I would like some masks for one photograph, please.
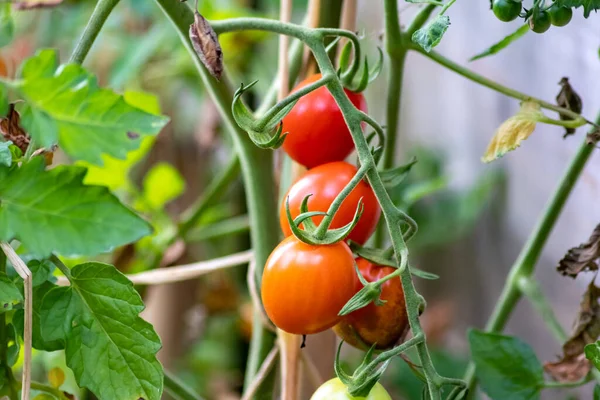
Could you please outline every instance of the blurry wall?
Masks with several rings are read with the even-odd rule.
[[[487,169],[501,167],[506,171],[508,180],[500,218],[488,211],[472,234],[449,248],[427,258],[429,264],[420,267],[440,273],[441,280],[423,285],[422,289],[429,301],[436,298],[457,302],[456,322],[450,336],[450,345],[465,349],[465,331],[468,326],[483,327],[499,295],[508,271],[584,137],[584,129],[580,128],[576,135],[564,140],[562,128],[540,125],[529,139],[516,151],[489,165],[483,164],[480,160],[496,128],[519,109],[519,102],[474,83],[415,53],[408,55],[401,111],[401,139],[399,145],[406,158],[410,153],[410,145],[425,144],[446,152],[452,188],[468,187]],[[449,11],[451,25],[436,51],[500,83],[548,101],[554,101],[561,77],[566,76],[584,101],[584,115],[593,120],[600,109],[600,60],[597,55],[600,44],[600,24],[595,13],[586,21],[579,9],[568,27],[551,29],[542,35],[530,32],[497,55],[470,63],[468,59],[517,29],[521,22],[504,23],[497,20],[489,9],[489,1],[458,1]],[[574,281],[560,276],[554,267],[567,249],[586,240],[594,227],[600,222],[600,152],[596,150],[552,234],[537,268],[537,276],[565,328],[571,329],[581,296],[590,275]],[[553,360],[561,349],[526,302],[521,302],[506,331],[518,335],[533,346],[542,362]],[[383,28],[382,2],[363,0],[360,4],[359,25],[374,41]],[[370,93],[370,112],[381,121],[385,107],[384,103],[385,79],[379,79]],[[407,21],[416,8],[400,1],[401,20]]]

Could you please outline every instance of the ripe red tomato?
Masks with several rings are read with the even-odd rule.
[[[309,168],[333,161],[342,161],[350,154],[354,147],[351,135],[337,104],[327,88],[323,86],[304,96],[298,101],[290,112],[283,118],[283,132],[289,132],[282,147],[290,157],[299,163]],[[356,93],[345,90],[351,102],[362,111],[366,111],[367,107],[364,97],[361,93]],[[316,81],[321,78],[321,74],[315,74],[300,83],[294,91]]]
[[[377,349],[384,349],[392,347],[398,340],[402,338],[409,326],[408,317],[406,312],[404,294],[400,278],[395,278],[383,283],[381,299],[387,301],[383,306],[377,306],[373,303],[344,317],[342,321],[334,327],[334,331],[343,339],[357,348],[364,348],[365,344],[369,347],[377,342]],[[374,282],[393,272],[393,267],[375,265],[365,259],[359,258],[357,264],[360,272],[368,282]],[[358,282],[356,292],[364,287]]]
[[[333,326],[340,321],[339,311],[354,294],[358,278],[354,269],[354,261],[351,250],[343,241],[331,245],[315,246],[304,243],[292,235],[282,241],[269,256],[263,274],[261,292],[266,313],[274,324],[281,329],[292,334],[311,334],[323,331]]]
[[[306,172],[293,184],[284,198],[280,210],[280,224],[285,237],[292,234],[286,215],[286,200],[289,196],[289,205],[292,217],[297,217],[300,213],[300,207],[305,196],[312,194],[308,202],[308,211],[321,211],[326,212],[336,197],[351,180],[357,171],[356,167],[345,162],[334,162],[319,166]],[[339,228],[351,222],[355,214],[359,200],[362,199],[365,208],[359,221],[347,238],[362,244],[371,236],[375,229],[381,214],[381,210],[374,193],[368,183],[363,179],[342,203],[331,224],[330,228]],[[323,217],[317,216],[312,218],[316,225]]]

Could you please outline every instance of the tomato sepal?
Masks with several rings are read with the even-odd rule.
[[[359,278],[364,287],[349,300],[340,311],[338,315],[340,316],[344,316],[367,306],[372,302],[381,307],[386,301],[380,298],[382,291],[381,284],[374,282],[366,282],[359,272]]]
[[[384,170],[380,172],[380,176],[386,188],[391,189],[398,187],[406,178],[412,169],[417,162],[417,158],[413,157],[408,163],[389,169]]]
[[[242,84],[235,92],[232,104],[232,113],[235,120],[239,127],[246,131],[254,144],[259,147],[265,149],[275,149],[282,146],[287,133],[283,133],[283,126],[281,122],[284,116],[288,114],[295,105],[297,101],[292,101],[288,104],[284,106],[273,115],[267,114],[261,118],[256,118],[250,110],[246,106],[241,98],[244,93],[255,85],[259,81],[254,81],[248,85]]]
[[[388,266],[394,268],[398,268],[397,264],[394,260],[390,258],[387,251],[379,249],[364,247],[357,243],[350,240],[349,246],[354,253],[360,257],[365,259],[374,264],[382,266]]]
[[[334,369],[338,378],[347,388],[348,393],[352,396],[359,397],[364,397],[368,396],[371,390],[380,379],[391,361],[391,357],[384,361],[382,365],[378,366],[379,362],[374,363],[372,360],[374,351],[376,346],[374,345],[370,347],[358,368],[355,371],[353,375],[347,374],[342,368],[339,359],[341,348],[344,342],[341,341],[336,354],[336,358],[334,364]]]
[[[358,78],[355,75],[351,75],[352,67],[343,72],[344,65],[340,62],[340,68],[338,71],[340,78],[344,87],[352,92],[359,93],[365,90],[368,86],[371,83],[378,78],[382,70],[384,58],[382,49],[378,47],[378,58],[373,68],[369,69],[368,59],[365,57],[361,74]],[[340,57],[340,61],[344,55],[344,51],[342,51],[342,55]],[[349,58],[349,51],[348,56]]]

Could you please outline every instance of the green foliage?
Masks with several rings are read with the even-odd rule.
[[[124,158],[128,151],[139,148],[141,136],[156,135],[169,120],[165,117],[155,116],[131,106],[124,101],[123,97],[107,89],[99,88],[95,78],[79,65],[73,64],[59,65],[57,52],[53,50],[42,50],[23,64],[21,71],[21,80],[15,82],[14,86],[26,103],[22,108],[22,126],[41,146],[48,147],[57,142],[60,146],[71,158],[98,164],[102,164],[101,154],[105,153],[118,158]]]
[[[22,295],[18,288],[8,277],[5,272],[0,271],[0,314],[10,310],[17,304],[23,301]]]
[[[584,17],[586,18],[590,17],[591,11],[597,11],[600,7],[600,0],[556,0],[555,3],[557,6],[570,7],[576,8],[583,7],[584,11]]]
[[[9,142],[0,142],[0,167],[4,166],[9,168],[12,164],[12,154],[10,148],[12,142],[8,141]]]
[[[593,396],[593,400],[600,400],[600,385],[596,384],[594,389]]]
[[[144,305],[138,293],[127,278],[111,265],[92,262],[78,265],[73,268],[69,277],[71,287],[56,287],[48,292],[44,297],[41,309],[42,336],[46,341],[59,341],[65,344],[67,365],[72,369],[79,385],[88,388],[100,399],[160,400],[163,388],[163,374],[161,365],[156,358],[156,354],[161,347],[160,340],[149,323],[139,317],[139,313],[144,309]]]
[[[150,233],[151,229],[147,223],[125,207],[104,187],[83,185],[82,180],[86,172],[84,168],[73,166],[61,166],[45,172],[43,157],[37,157],[20,167],[11,169],[0,166],[0,240],[19,239],[31,254],[43,257],[55,252],[65,255],[94,255],[136,240]]]
[[[11,7],[10,3],[0,4],[0,48],[8,44],[12,41],[14,34],[14,24],[13,20],[11,16]]]
[[[518,39],[525,35],[530,29],[528,24],[523,25],[514,32],[504,38],[499,42],[493,45],[489,48],[482,52],[472,57],[470,60],[471,61],[477,60],[488,56],[496,54]]]
[[[600,370],[600,342],[594,342],[596,343],[592,343],[585,346],[585,354],[586,358],[592,362],[595,366],[596,368]]]
[[[144,205],[156,210],[160,210],[169,202],[180,196],[185,191],[185,181],[176,168],[165,162],[156,164],[149,170],[144,179],[142,196]]]
[[[493,400],[503,400],[507,399],[518,400],[540,399],[540,390],[544,385],[543,367],[529,345],[514,337],[474,330],[470,330],[469,339],[472,357],[475,363],[477,376],[485,393]]]
[[[415,43],[422,47],[426,52],[430,52],[432,48],[438,45],[447,29],[450,25],[450,18],[445,15],[438,15],[424,26],[424,27],[414,32],[411,39]]]

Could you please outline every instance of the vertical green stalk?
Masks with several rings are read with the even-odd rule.
[[[273,216],[273,211],[277,210],[276,197],[274,191],[272,168],[272,153],[263,151],[254,145],[245,133],[235,123],[231,112],[232,96],[225,84],[216,81],[203,66],[192,48],[188,35],[189,26],[193,21],[193,15],[189,7],[178,0],[155,0],[176,28],[183,43],[190,53],[200,75],[205,88],[215,103],[223,119],[223,123],[234,144],[239,157],[246,192],[247,204],[251,227],[250,232],[258,279],[262,273],[262,269],[270,253],[279,241],[279,232],[278,219]],[[253,330],[248,365],[246,370],[245,383],[246,387],[250,384],[263,361],[273,345],[274,339],[273,335],[262,326],[260,311],[256,309],[253,321]],[[271,389],[267,385],[263,385],[260,396],[268,397]]]
[[[80,39],[77,44],[75,49],[72,54],[69,62],[81,64],[87,55],[108,17],[114,8],[119,2],[119,0],[99,0]]]
[[[553,228],[566,202],[592,153],[595,148],[595,144],[590,142],[586,137],[567,169],[538,223],[511,269],[500,298],[496,305],[486,326],[486,332],[499,332],[503,330],[507,322],[522,294],[519,285],[521,279],[531,277],[542,251]],[[475,365],[471,362],[465,376],[470,392],[470,396],[474,395],[474,389],[476,385],[475,370]],[[600,124],[600,113],[595,122]]]

